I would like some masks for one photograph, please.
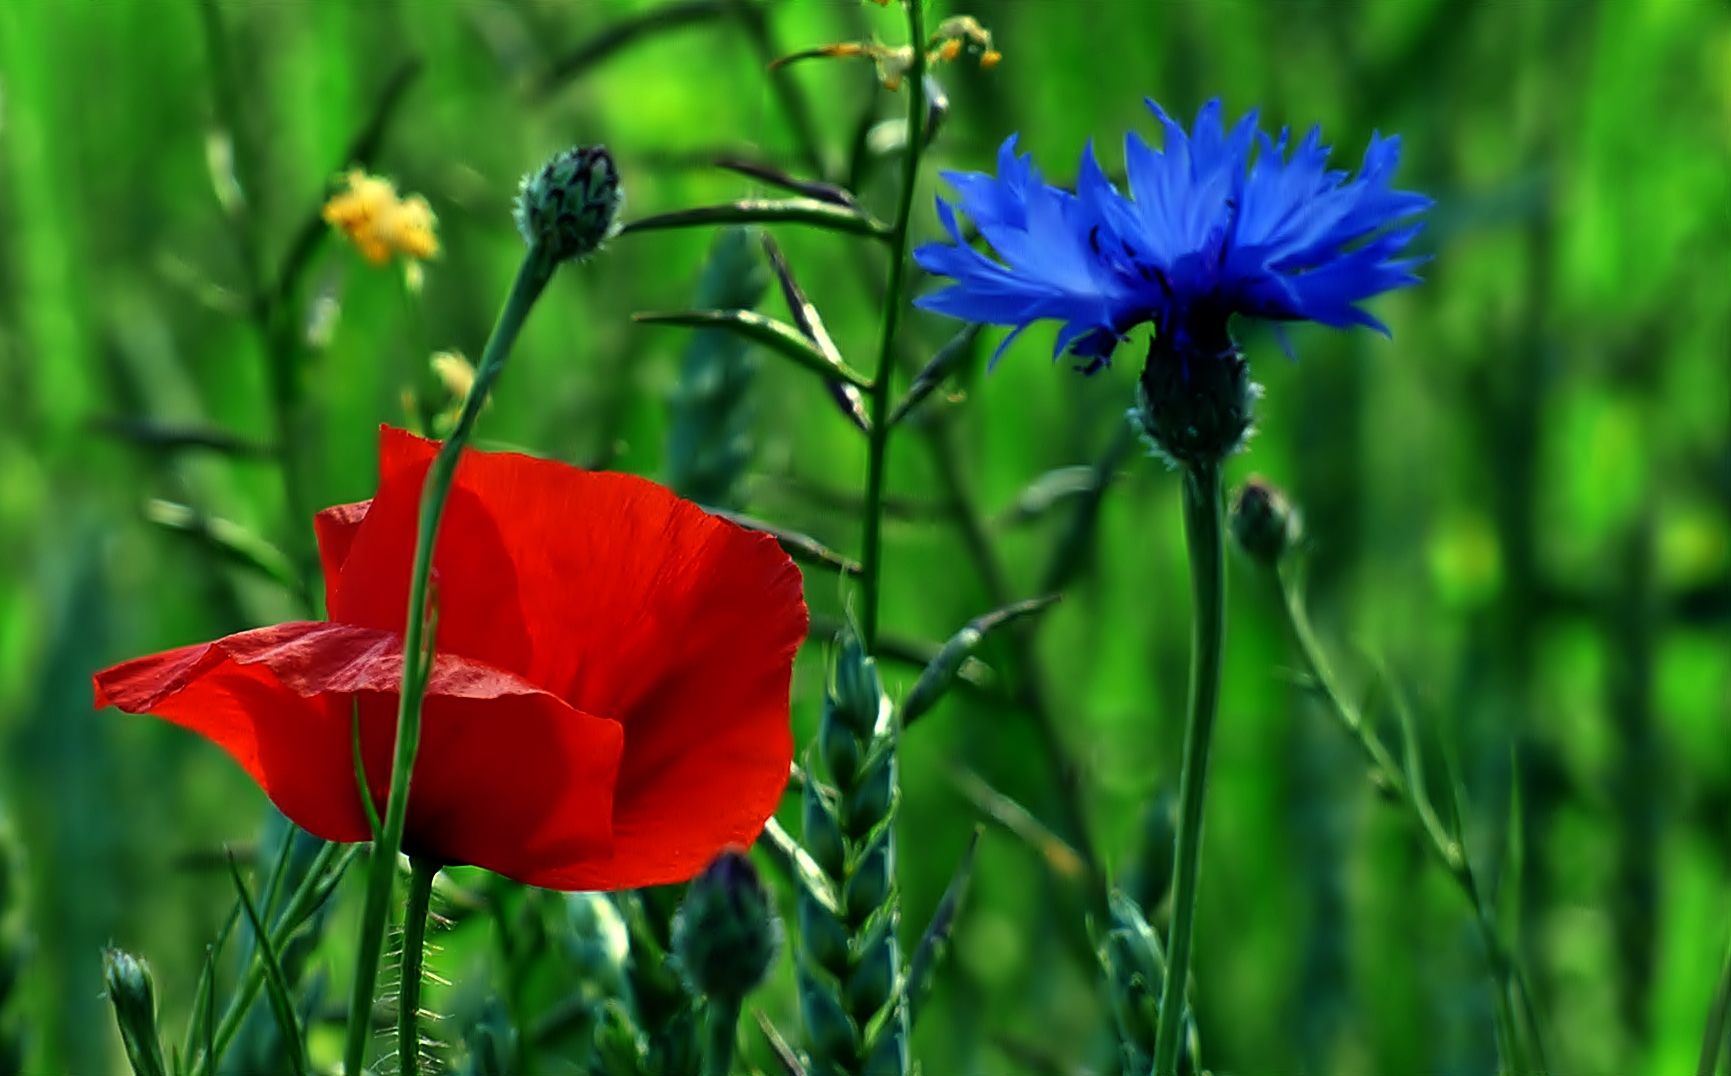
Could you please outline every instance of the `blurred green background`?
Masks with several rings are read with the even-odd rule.
[[[1294,364],[1266,331],[1245,335],[1264,398],[1259,434],[1229,475],[1264,474],[1291,490],[1306,516],[1317,619],[1355,683],[1384,661],[1464,774],[1474,861],[1490,876],[1512,862],[1498,905],[1535,988],[1557,1072],[1691,1072],[1731,917],[1731,8],[1714,0],[1268,0],[934,0],[932,15],[975,14],[1005,57],[987,72],[966,58],[937,71],[950,101],[915,220],[931,236],[938,167],[985,168],[1012,131],[1052,178],[1066,182],[1088,137],[1116,170],[1125,128],[1154,132],[1143,95],[1186,117],[1213,95],[1273,126],[1319,124],[1349,168],[1374,129],[1404,137],[1401,185],[1433,194],[1424,285],[1375,302],[1394,338],[1296,328]],[[569,143],[605,141],[618,157],[632,217],[764,191],[707,163],[729,153],[847,182],[887,220],[897,170],[870,129],[902,108],[863,61],[809,61],[766,75],[768,58],[832,41],[903,38],[898,12],[852,1],[392,0],[370,3],[14,0],[0,6],[0,816],[13,820],[26,859],[0,945],[34,939],[0,1019],[27,1030],[25,1072],[121,1072],[99,974],[99,948],[112,941],[152,960],[172,1037],[233,889],[207,852],[257,837],[266,801],[219,751],[163,723],[90,709],[92,670],[131,656],[307,614],[294,591],[146,518],[148,498],[181,502],[301,556],[310,537],[264,447],[278,435],[266,345],[248,305],[303,236],[317,239],[281,321],[303,363],[293,438],[311,508],[369,495],[377,424],[404,422],[403,390],[433,395],[432,351],[478,353],[521,250],[508,213],[518,176]],[[1034,669],[1003,639],[981,652],[995,675],[949,699],[904,741],[903,931],[925,923],[980,812],[964,789],[975,774],[1066,836],[1042,720],[1079,767],[1092,843],[1116,878],[1142,860],[1144,803],[1175,786],[1188,650],[1188,589],[1174,476],[1122,438],[1139,351],[1091,380],[1049,363],[1050,325],[1020,339],[988,377],[981,355],[892,446],[884,630],[912,653],[989,608],[1063,584],[1065,600],[1039,622]],[[1485,960],[1465,904],[1369,785],[1352,745],[1286,673],[1296,663],[1266,578],[1236,559],[1198,922],[1196,989],[1205,1059],[1218,1072],[1489,1072],[1495,1064]],[[689,307],[712,235],[679,230],[628,237],[557,279],[531,320],[479,435],[577,463],[663,476],[685,331],[632,324],[631,311]],[[1077,894],[1023,840],[995,826],[914,1052],[928,1074],[1098,1072],[1111,1058],[1097,970],[1078,949]],[[857,556],[865,444],[809,374],[765,356],[752,383],[746,509]],[[431,201],[444,248],[418,296],[313,225],[318,205],[375,117],[374,169]],[[782,226],[775,235],[850,362],[870,368],[884,253],[866,242]],[[1111,477],[1093,527],[1077,470],[1047,480],[1072,495],[1018,501],[1042,475],[1101,463]],[[804,652],[793,689],[802,744],[815,727],[823,647]],[[822,570],[806,573],[817,628],[833,630],[850,592]],[[906,323],[908,362],[922,362],[957,326],[922,312]],[[478,945],[452,935],[443,976],[486,977],[485,922]],[[786,959],[759,1003],[784,1030],[798,1031]],[[221,451],[153,442],[163,428],[222,429],[243,443]],[[342,971],[352,929],[345,917],[315,959]],[[918,667],[889,661],[891,691],[906,691]]]

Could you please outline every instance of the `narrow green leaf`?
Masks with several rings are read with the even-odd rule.
[[[231,909],[215,939],[207,948],[206,955],[195,989],[194,1000],[180,1055],[188,1065],[194,1062],[196,1050],[201,1046],[209,1053],[209,1040],[214,1026],[214,964],[220,957],[227,940],[241,913],[238,900]]]
[[[870,390],[870,379],[844,365],[839,365],[795,328],[756,312],[744,310],[703,310],[675,312],[650,312],[634,314],[633,320],[640,323],[676,325],[702,329],[717,328],[729,330],[777,352],[827,379],[840,379],[859,388]]]
[[[825,230],[886,240],[891,238],[891,228],[860,210],[810,198],[796,198],[781,200],[747,199],[725,204],[674,211],[639,219],[623,225],[620,234],[686,227],[728,224],[798,223],[811,225]]]
[[[916,1022],[923,1002],[929,990],[933,974],[946,949],[970,880],[983,827],[976,825],[951,880],[911,956],[904,983],[903,997],[909,1008],[910,1023]]]
[[[224,455],[251,458],[269,455],[272,451],[268,446],[241,437],[214,426],[174,424],[133,416],[111,416],[92,419],[90,426],[96,432],[149,449],[168,451],[191,450],[205,450]]]
[[[826,182],[800,179],[770,165],[734,157],[721,157],[714,162],[717,167],[732,171],[811,199],[852,209],[859,211],[858,203],[851,192],[840,186]]]
[[[1044,473],[1023,489],[1012,506],[994,522],[1001,529],[1023,525],[1040,519],[1067,498],[1091,492],[1097,484],[1096,469],[1091,465],[1075,465],[1055,469]]]
[[[769,1046],[783,1076],[807,1076],[807,1070],[797,1054],[766,1015],[759,1009],[753,1009],[752,1014],[764,1038]]]
[[[780,249],[771,236],[765,233],[762,242],[781,287],[784,299],[797,328],[815,346],[837,367],[845,366],[845,362],[829,333],[816,307],[805,295]],[[862,432],[870,433],[870,422],[864,398],[858,387],[832,377],[826,381],[830,394],[845,417]]]
[[[829,568],[847,576],[857,576],[861,569],[858,563],[830,549],[810,536],[743,514],[712,508],[711,513],[746,529],[772,536],[794,560]]]
[[[186,505],[153,498],[145,503],[144,516],[148,521],[169,530],[189,536],[232,563],[255,570],[286,587],[298,591],[300,585],[296,572],[286,555],[262,538],[232,521],[207,516]]]
[[[1728,948],[1723,961],[1709,1009],[1697,1069],[1697,1076],[1714,1076],[1718,1070],[1720,1058],[1724,1056],[1727,1040],[1727,1030],[1731,1025],[1731,948]]]
[[[362,845],[342,845],[332,842],[322,847],[288,902],[271,936],[274,945],[278,950],[328,899],[361,851]],[[253,960],[245,970],[219,1023],[211,1030],[207,1027],[206,1049],[192,1070],[193,1076],[205,1076],[218,1070],[218,1062],[237,1032],[263,981],[264,973],[259,957],[261,952],[256,946]]]
[[[263,963],[266,988],[294,1076],[306,1076],[305,1041],[298,1014],[269,931],[261,920],[236,863],[229,857],[230,872],[243,909],[253,929],[258,953]]]
[[[916,375],[902,398],[892,409],[888,422],[892,427],[904,419],[948,378],[972,352],[973,345],[982,327],[979,323],[970,323],[952,337]]]
[[[1022,805],[994,789],[973,771],[964,766],[957,765],[951,769],[951,779],[958,791],[984,815],[1021,840],[1042,857],[1054,872],[1067,880],[1081,881],[1087,873],[1085,862],[1073,847],[1055,834]]]
[[[1013,620],[1041,611],[1059,600],[1058,594],[1019,602],[975,618],[949,639],[929,662],[902,706],[902,727],[907,728],[939,701],[952,685],[963,663],[989,632]]]

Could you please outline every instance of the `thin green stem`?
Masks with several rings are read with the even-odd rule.
[[[345,851],[339,845],[328,843],[321,848],[271,931],[271,943],[280,951],[294,934],[328,897],[357,853],[359,846],[351,846]],[[240,1027],[264,981],[265,972],[257,946],[219,1024],[208,1011],[204,1029],[207,1036],[203,1052],[191,1070],[192,1076],[205,1076],[217,1070],[221,1058]],[[238,899],[229,924],[238,918],[240,911]],[[213,990],[206,997],[207,1006],[214,1007]]]
[[[735,1048],[737,1024],[741,1009],[741,999],[712,995],[708,1000],[705,1022],[705,1046],[702,1064],[702,1076],[730,1076]]]
[[[430,668],[430,641],[426,637],[430,577],[435,539],[460,455],[472,435],[475,421],[536,299],[551,278],[555,264],[539,244],[530,246],[482,355],[479,369],[456,425],[430,465],[424,484],[403,645],[403,676],[388,797],[379,839],[375,843],[370,863],[344,1057],[345,1073],[360,1074],[371,1029],[371,1010],[408,803],[410,781],[419,739],[422,698]]]
[[[417,1076],[420,1070],[419,1037],[420,1000],[425,942],[425,932],[433,882],[442,865],[437,860],[416,856],[411,858],[411,879],[404,916],[402,936],[403,944],[397,1025],[400,1076]]]
[[[1180,784],[1180,811],[1173,882],[1173,905],[1155,1048],[1154,1076],[1177,1076],[1191,949],[1210,746],[1217,709],[1224,638],[1224,572],[1222,479],[1219,462],[1186,465],[1183,472],[1183,507],[1191,570],[1193,602],[1192,662]]]
[[[1280,584],[1288,620],[1309,675],[1341,723],[1363,752],[1377,781],[1402,806],[1435,859],[1462,892],[1474,912],[1475,924],[1485,948],[1494,988],[1494,1013],[1496,1038],[1505,1071],[1524,1072],[1529,1065],[1516,1017],[1517,1005],[1526,1015],[1526,1043],[1530,1043],[1540,1069],[1547,1069],[1545,1047],[1524,976],[1498,935],[1493,909],[1486,904],[1465,849],[1449,831],[1415,781],[1395,760],[1342,688],[1310,621],[1302,589],[1290,575],[1282,572]]]
[[[868,654],[874,652],[877,640],[882,566],[882,512],[886,450],[890,430],[891,386],[896,335],[900,319],[909,240],[909,224],[924,144],[925,76],[925,40],[923,0],[906,0],[913,63],[906,75],[909,105],[901,187],[890,242],[891,260],[883,307],[878,359],[871,389],[871,422],[861,574],[863,597],[860,619],[862,644]]]

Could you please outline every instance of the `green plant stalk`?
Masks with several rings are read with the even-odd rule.
[[[279,951],[327,896],[358,851],[358,846],[351,846],[344,852],[337,844],[327,844],[321,849],[295,893],[291,896],[270,936],[272,943]],[[214,1031],[207,1018],[204,1029],[208,1036],[204,1051],[191,1070],[192,1076],[206,1076],[216,1070],[216,1063],[236,1035],[265,978],[261,951],[255,946],[253,958]],[[218,946],[240,914],[239,901],[218,941]],[[206,993],[207,1003],[214,1005],[214,991]]]
[[[419,1018],[426,925],[433,882],[442,865],[437,860],[416,856],[411,858],[412,871],[403,924],[403,946],[397,1022],[399,1065],[400,1076],[418,1076],[420,1069],[419,1044]]]
[[[411,776],[419,740],[421,708],[430,649],[424,637],[428,612],[429,580],[438,526],[453,482],[460,453],[470,439],[478,415],[532,307],[557,266],[538,243],[527,250],[511,290],[483,352],[477,374],[452,433],[433,460],[425,480],[404,634],[402,683],[389,790],[381,831],[370,861],[344,1055],[345,1073],[360,1074],[371,1029],[371,1011],[406,816]]]
[[[708,1000],[705,1022],[702,1076],[730,1076],[735,1048],[737,1023],[740,1015],[742,999],[718,996],[711,996]]]
[[[1180,784],[1180,810],[1173,881],[1173,905],[1155,1047],[1154,1076],[1177,1076],[1191,949],[1209,755],[1218,702],[1224,635],[1224,567],[1222,474],[1219,462],[1186,465],[1182,474],[1183,506],[1193,594],[1192,662]]]
[[[1701,1051],[1697,1068],[1697,1076],[1714,1076],[1718,1069],[1718,1063],[1726,1048],[1726,1035],[1727,1019],[1731,1014],[1731,948],[1728,948],[1721,967],[1705,1026]]]
[[[906,75],[909,102],[907,138],[897,210],[890,239],[891,258],[881,325],[878,360],[871,388],[871,421],[861,575],[863,598],[860,619],[862,644],[868,655],[876,651],[882,564],[882,511],[887,443],[890,430],[891,386],[896,334],[899,327],[908,251],[910,219],[924,145],[923,124],[926,103],[924,81],[926,60],[923,0],[906,0],[913,61]]]
[[[1429,851],[1462,892],[1475,913],[1476,926],[1486,950],[1494,985],[1494,1019],[1499,1052],[1506,1070],[1524,1071],[1527,1067],[1515,1017],[1517,995],[1527,1015],[1528,1037],[1542,1069],[1548,1069],[1544,1046],[1530,1002],[1531,995],[1524,976],[1498,936],[1495,921],[1480,892],[1478,883],[1464,849],[1450,834],[1426,798],[1414,787],[1355,705],[1347,699],[1311,625],[1301,588],[1283,571],[1279,582],[1287,617],[1307,671],[1348,733],[1353,737],[1368,761],[1376,779],[1400,804],[1422,836]]]

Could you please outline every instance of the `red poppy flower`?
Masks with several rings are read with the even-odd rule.
[[[636,475],[590,472],[517,454],[469,452],[460,461],[436,548],[437,652],[427,695],[403,843],[407,851],[483,867],[533,885],[569,890],[635,887],[689,879],[726,845],[753,841],[785,788],[792,752],[788,694],[792,660],[808,626],[798,570],[772,539],[723,521]],[[330,620],[281,624],[126,662],[95,675],[96,704],[162,717],[211,739],[233,756],[290,819],[325,839],[354,843],[371,837],[353,768],[352,725],[358,708],[364,764],[375,805],[384,810],[402,664],[402,636],[421,488],[437,444],[388,427],[382,431],[379,489],[372,501],[326,509],[316,518]]]

